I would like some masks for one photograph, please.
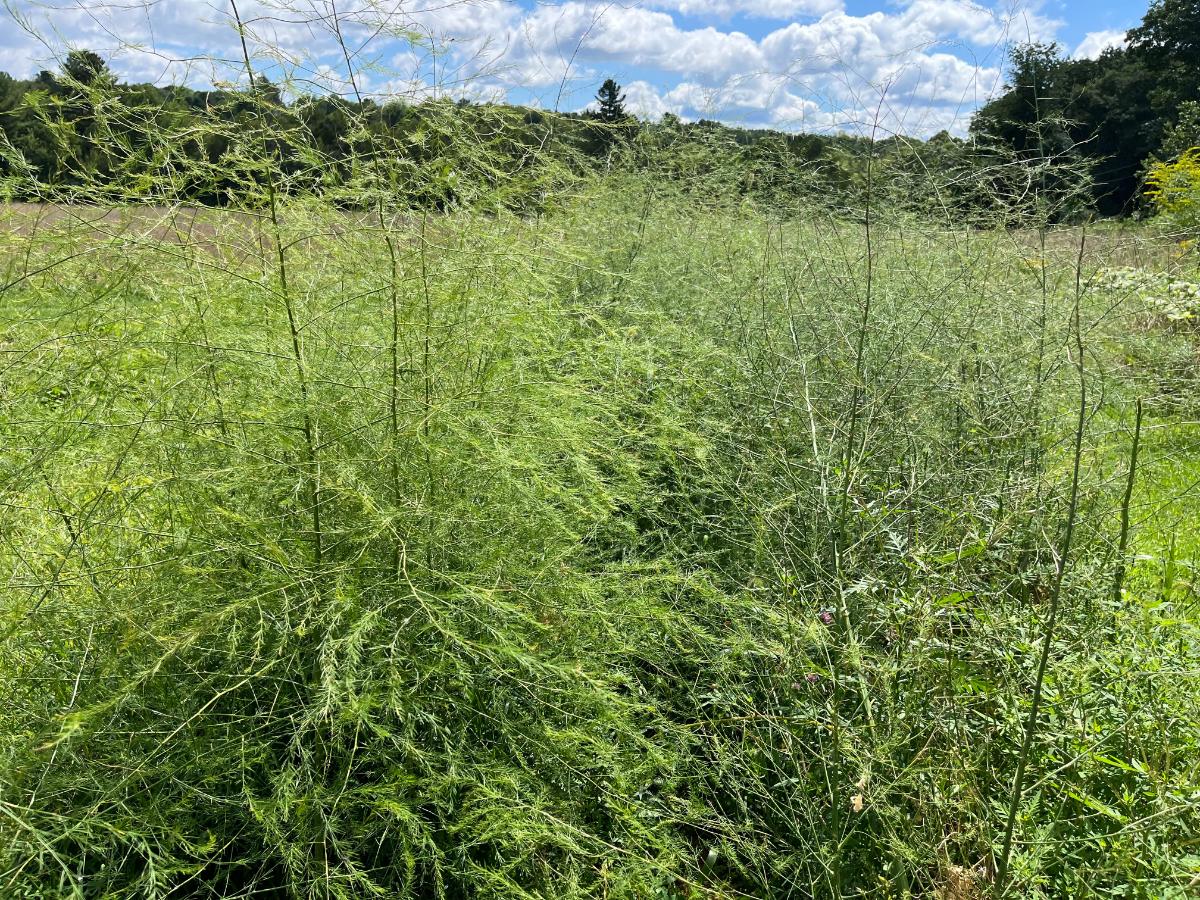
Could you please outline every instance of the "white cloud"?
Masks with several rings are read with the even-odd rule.
[[[818,72],[842,69],[869,80],[871,71],[882,64],[939,46],[969,48],[972,58],[995,56],[1014,28],[1013,16],[990,10],[965,0],[914,0],[898,13],[873,12],[862,16],[852,16],[842,12],[831,13],[812,23],[793,23],[768,34],[763,41],[763,50],[772,65],[793,72]],[[1047,20],[1025,16],[1020,22],[1023,35],[1031,23],[1037,26],[1035,36],[1049,36],[1057,25]]]
[[[987,95],[989,87],[1000,80],[1002,74],[998,68],[973,65],[948,53],[917,54],[913,59],[887,73],[886,85],[887,93],[933,103],[974,107],[979,99]]]
[[[977,45],[994,43],[1004,38],[1008,29],[1008,24],[1003,17],[988,9],[974,3],[957,0],[913,0],[895,20],[896,30],[917,41],[961,40]]]
[[[1126,43],[1126,30],[1102,30],[1088,33],[1076,48],[1072,56],[1077,59],[1094,59],[1100,56],[1103,51],[1112,48],[1124,47]]]
[[[516,57],[525,54],[542,62],[553,60],[572,64],[617,63],[625,67],[649,67],[676,74],[720,80],[761,64],[761,57],[757,43],[740,31],[724,32],[712,27],[685,30],[677,27],[669,14],[636,8],[571,1],[564,4],[541,4],[521,22],[513,35],[512,47]],[[545,68],[557,77],[562,67],[550,64]]]
[[[679,109],[666,101],[659,93],[655,87],[646,81],[638,80],[626,84],[623,88],[626,98],[625,106],[628,111],[642,119],[655,121],[661,118],[663,114],[670,112],[678,114]]]

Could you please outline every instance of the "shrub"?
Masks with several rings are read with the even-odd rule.
[[[1173,228],[1192,234],[1200,232],[1200,148],[1193,148],[1181,154],[1174,162],[1152,164],[1147,177],[1147,193],[1159,215]]]

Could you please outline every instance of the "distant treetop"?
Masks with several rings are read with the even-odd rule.
[[[617,124],[629,118],[624,106],[625,97],[621,91],[621,87],[613,78],[609,78],[604,81],[595,98],[599,104],[598,118],[608,124]]]

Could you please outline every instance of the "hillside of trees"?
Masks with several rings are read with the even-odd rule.
[[[1064,221],[1086,213],[1129,215],[1144,209],[1148,166],[1175,158],[1200,141],[1200,1],[1158,0],[1127,42],[1094,60],[1066,58],[1056,44],[1026,44],[1013,48],[1007,89],[976,112],[965,140],[943,132],[926,141],[896,135],[875,142],[860,136],[800,134],[733,127],[707,120],[686,123],[670,113],[657,122],[640,121],[626,113],[619,85],[609,78],[597,96],[598,110],[574,113],[456,100],[379,102],[328,96],[292,96],[260,75],[250,91],[122,83],[95,52],[72,50],[59,72],[43,71],[28,81],[0,73],[0,196],[32,200],[71,197],[113,201],[152,202],[165,180],[173,194],[207,205],[224,205],[247,184],[244,137],[249,120],[268,116],[275,152],[287,177],[279,189],[354,203],[362,192],[344,188],[362,175],[362,160],[378,153],[410,164],[410,175],[386,187],[419,208],[484,199],[518,209],[534,208],[558,186],[615,162],[679,181],[690,191],[738,195],[785,209],[802,197],[845,208],[858,207],[869,182],[892,209],[949,215],[956,220],[1016,211],[1032,193],[1054,205],[1053,217]]]
[[[625,111],[619,85],[609,79],[602,88],[597,112],[564,113],[500,104],[477,104],[465,100],[362,102],[331,96],[302,96],[287,100],[279,87],[260,77],[251,92],[121,83],[96,53],[72,50],[60,72],[43,71],[29,81],[0,74],[0,122],[4,143],[0,166],[0,189],[17,200],[81,194],[100,199],[150,200],[167,175],[175,193],[207,205],[227,205],[232,190],[245,191],[242,141],[248,124],[266,110],[289,192],[317,192],[336,201],[355,177],[365,155],[380,153],[411,163],[410,176],[391,186],[417,207],[500,197],[507,207],[526,208],[566,181],[620,163],[674,178],[695,191],[726,189],[773,204],[793,202],[799,192],[849,204],[865,184],[869,162],[893,174],[893,183],[927,181],[934,167],[949,185],[977,167],[972,146],[945,133],[928,142],[898,137],[876,143],[856,136],[799,134],[733,127],[707,120],[685,122],[669,113],[656,123],[639,121]],[[943,202],[936,188],[922,191],[924,200]],[[899,188],[895,199],[914,196],[911,190]],[[928,165],[931,153],[943,157],[937,167]],[[191,178],[195,184],[177,185],[177,177]],[[949,193],[967,195],[962,184]]]

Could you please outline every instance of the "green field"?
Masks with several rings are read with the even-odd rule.
[[[1165,284],[1198,281],[1196,255],[1145,225],[1015,231],[938,227],[899,216],[773,215],[744,203],[690,200],[653,179],[611,174],[536,215],[408,212],[391,219],[336,210],[316,200],[281,200],[278,217],[186,208],[3,207],[0,223],[0,897],[495,898],[1109,897],[1186,899],[1200,882],[1200,528],[1200,396],[1192,309]],[[1137,468],[1126,504],[1137,402],[1143,406]]]

